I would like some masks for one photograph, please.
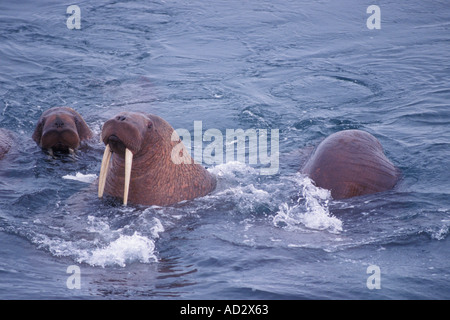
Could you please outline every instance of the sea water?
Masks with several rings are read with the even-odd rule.
[[[0,126],[16,133],[15,147],[0,164],[0,299],[22,299],[332,299],[449,299],[450,160],[450,35],[450,7],[443,1],[287,1],[180,1],[77,1],[75,10],[59,1],[1,1],[0,8]],[[201,121],[203,134],[209,130],[226,136],[227,130],[278,130],[278,164],[272,174],[261,174],[263,162],[250,163],[249,146],[241,158],[210,161],[203,157],[203,163],[217,178],[217,189],[210,195],[168,207],[122,206],[118,200],[97,198],[95,186],[104,147],[99,138],[103,122],[125,109],[157,114],[176,128],[190,133],[193,148],[195,124]],[[326,136],[344,129],[362,129],[378,137],[388,157],[402,171],[402,179],[394,189],[378,194],[337,201],[298,171],[310,151]],[[96,136],[73,156],[58,155],[52,159],[30,139],[37,120],[46,108],[68,105],[82,114]]]

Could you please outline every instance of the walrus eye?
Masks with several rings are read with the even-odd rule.
[[[149,120],[147,127],[148,125],[148,129],[151,129],[153,127],[153,123],[150,121]]]

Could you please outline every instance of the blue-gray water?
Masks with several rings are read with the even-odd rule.
[[[450,8],[447,1],[295,1],[238,0],[96,1],[0,1],[0,126],[16,133],[15,148],[0,164],[0,299],[30,299],[342,299],[450,299],[449,242],[450,214]],[[175,127],[193,131],[194,121],[202,121],[203,130],[214,128],[225,134],[226,129],[280,129],[280,169],[277,175],[260,175],[258,166],[239,162],[208,166],[218,177],[218,189],[209,196],[169,208],[124,207],[99,200],[83,179],[98,175],[103,147],[97,138],[74,157],[50,158],[30,140],[35,124],[44,109],[63,105],[71,106],[81,113],[98,136],[103,122],[121,110],[140,110],[160,115]],[[374,134],[381,142],[390,160],[402,170],[403,178],[393,191],[337,202],[296,172],[305,153],[331,133],[354,127]],[[66,8],[74,3],[81,8],[81,29],[68,29]],[[367,29],[368,7],[375,4],[381,8],[381,29]],[[68,289],[66,269],[73,264],[80,268],[81,289]],[[368,266],[379,266],[379,289],[368,289]]]

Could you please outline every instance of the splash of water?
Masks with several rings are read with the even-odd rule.
[[[145,263],[157,262],[158,260],[156,255],[155,242],[159,235],[164,229],[159,219],[154,218],[146,222],[147,227],[151,225],[149,234],[144,234],[135,230],[133,234],[129,235],[127,231],[130,227],[130,224],[116,230],[111,227],[112,222],[96,217],[88,216],[86,221],[87,226],[75,240],[72,234],[67,240],[63,236],[71,230],[65,229],[53,236],[42,233],[37,233],[32,237],[32,241],[37,244],[39,248],[45,249],[55,256],[69,257],[79,263],[84,263],[94,266],[106,267],[109,266],[119,266],[124,267],[128,264],[136,262]]]
[[[79,172],[78,172],[74,175],[66,175],[61,177],[64,179],[69,180],[73,180],[85,183],[90,183],[94,182],[97,178],[97,175],[95,174],[83,174]]]
[[[330,192],[328,190],[316,187],[312,181],[308,177],[298,174],[291,178],[299,192],[297,200],[292,204],[285,202],[280,205],[277,213],[273,218],[273,224],[278,227],[282,227],[288,230],[304,230],[304,227],[316,230],[326,230],[332,233],[338,233],[343,230],[342,221],[329,213],[328,203],[331,198]]]
[[[158,260],[154,252],[155,250],[155,244],[153,240],[141,235],[137,231],[132,236],[124,235],[120,235],[119,238],[113,241],[106,246],[83,252],[78,259],[78,262],[84,262],[94,266],[101,266],[103,267],[111,265],[118,265],[122,267],[125,267],[127,263],[138,261],[142,263],[147,263]]]

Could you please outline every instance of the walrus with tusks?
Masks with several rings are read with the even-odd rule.
[[[47,110],[42,114],[37,124],[34,132],[32,136],[33,140],[43,149],[48,151],[52,155],[54,151],[73,153],[75,149],[79,148],[81,142],[92,138],[93,134],[81,115],[73,109],[68,107],[55,107]]]
[[[399,180],[400,172],[385,155],[382,147],[379,141],[372,135],[366,132],[359,130],[346,130],[332,134],[320,143],[301,170],[301,172],[305,173],[315,182],[316,186],[331,190],[331,194],[334,199],[342,199],[385,191],[393,188]]]
[[[199,164],[195,163],[190,157],[185,148],[179,150],[180,155],[185,159],[180,163],[173,161],[173,148],[181,142],[178,136],[174,140],[174,130],[170,124],[158,116],[136,112],[123,112],[105,122],[102,129],[102,140],[106,146],[102,162],[99,178],[98,196],[102,198],[104,194],[123,199],[124,206],[129,202],[134,204],[166,206],[174,204],[184,200],[189,200],[206,195],[214,190],[216,185],[216,178]]]

